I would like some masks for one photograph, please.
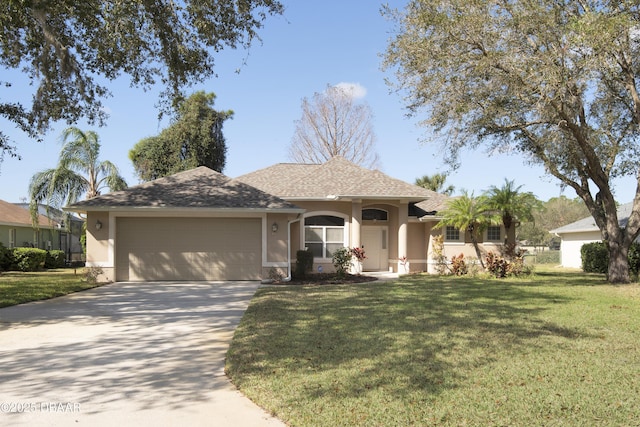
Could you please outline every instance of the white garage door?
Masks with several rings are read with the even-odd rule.
[[[259,280],[261,276],[261,219],[241,218],[234,219],[216,218],[116,218],[116,281],[191,280]]]

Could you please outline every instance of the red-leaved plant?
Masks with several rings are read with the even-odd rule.
[[[355,247],[351,249],[351,255],[361,262],[362,261],[366,258],[364,249],[357,247]]]

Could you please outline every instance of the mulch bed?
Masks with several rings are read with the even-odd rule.
[[[293,285],[319,285],[342,284],[349,284],[371,282],[379,279],[376,277],[364,275],[356,275],[348,274],[342,277],[338,277],[335,273],[316,273],[314,274],[310,274],[304,278],[292,278],[292,280],[287,282],[279,281],[274,282],[274,284]]]

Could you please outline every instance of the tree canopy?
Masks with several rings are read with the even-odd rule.
[[[176,117],[172,124],[158,135],[141,140],[129,151],[129,158],[133,162],[136,173],[142,180],[148,181],[200,166],[206,166],[221,173],[225,166],[227,148],[223,132],[223,125],[225,120],[232,118],[233,111],[217,111],[213,108],[216,94],[198,91],[179,104]]]
[[[483,195],[476,197],[464,190],[462,195],[458,197],[452,198],[448,201],[444,210],[438,213],[441,218],[439,222],[434,226],[437,228],[451,226],[469,234],[478,259],[483,269],[485,268],[483,259],[479,244],[483,233],[489,226],[498,222],[498,217],[494,212],[487,196]]]
[[[588,208],[609,247],[610,257],[608,278],[612,283],[629,281],[627,258],[628,247],[640,232],[640,185],[634,195],[634,209],[625,228],[619,225],[612,179],[630,175],[640,181],[640,152],[638,145],[640,117],[640,94],[637,89],[640,70],[640,6],[637,2],[596,0],[570,2],[557,0],[488,2],[481,0],[449,0],[436,2],[411,0],[403,11],[385,8],[385,13],[398,23],[398,33],[389,44],[385,57],[385,65],[396,70],[396,87],[404,92],[409,111],[414,114],[425,114],[423,124],[433,130],[446,146],[448,161],[456,163],[461,149],[483,146],[490,150],[523,153],[531,163],[543,165],[548,173],[560,180],[563,186],[572,188]]]
[[[526,240],[529,244],[550,246],[554,241],[558,242],[559,238],[550,234],[549,231],[582,219],[589,216],[590,214],[583,201],[578,198],[570,199],[565,196],[561,196],[552,198],[533,209],[533,220],[529,221],[523,221],[518,230],[517,240]]]
[[[319,93],[315,93],[312,99],[304,98],[302,102],[302,117],[296,121],[296,129],[289,148],[289,158],[294,161],[302,163],[322,163],[336,156],[341,156],[352,162],[368,168],[378,168],[379,159],[375,149],[375,136],[372,123],[372,113],[368,104],[364,102],[358,102],[350,91],[342,87],[336,86],[327,86],[326,91]]]
[[[493,210],[498,212],[500,216],[505,229],[505,244],[509,245],[514,249],[516,244],[515,237],[515,232],[511,232],[522,222],[534,220],[533,211],[537,208],[541,207],[541,202],[537,199],[533,193],[519,191],[523,186],[516,186],[513,180],[506,179],[502,187],[491,186],[486,194],[489,199],[489,204]]]
[[[16,100],[0,99],[0,115],[34,138],[47,129],[51,121],[63,120],[72,125],[82,116],[91,124],[102,124],[106,116],[101,100],[109,95],[108,82],[127,74],[133,86],[147,89],[157,84],[163,85],[161,104],[173,105],[181,99],[183,88],[202,81],[214,75],[214,55],[225,48],[248,47],[256,40],[267,16],[283,14],[284,8],[278,0],[215,1],[197,0],[141,0],[119,1],[92,0],[42,1],[4,0],[0,13],[0,68],[21,70],[35,88],[31,105],[23,105]],[[0,153],[17,154],[7,135],[0,131]],[[0,88],[13,83],[0,78]]]
[[[64,130],[61,137],[63,143],[57,167],[34,173],[29,186],[30,203],[32,216],[37,222],[38,204],[44,203],[49,207],[61,208],[77,201],[83,196],[88,199],[99,195],[104,188],[114,191],[126,188],[127,184],[115,165],[109,161],[100,159],[100,146],[98,134],[93,131],[83,131],[73,126]]]
[[[452,185],[445,186],[447,177],[447,174],[439,173],[431,175],[425,175],[415,180],[415,185],[425,188],[429,189],[436,192],[448,195],[452,195],[456,188]]]

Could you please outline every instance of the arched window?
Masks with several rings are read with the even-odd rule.
[[[332,258],[334,252],[338,249],[344,247],[345,225],[345,220],[339,217],[328,215],[319,215],[305,218],[305,247],[309,249],[313,254],[315,258],[323,258],[325,259]]]
[[[372,208],[362,209],[362,220],[381,221],[388,221],[388,212],[384,210]]]

